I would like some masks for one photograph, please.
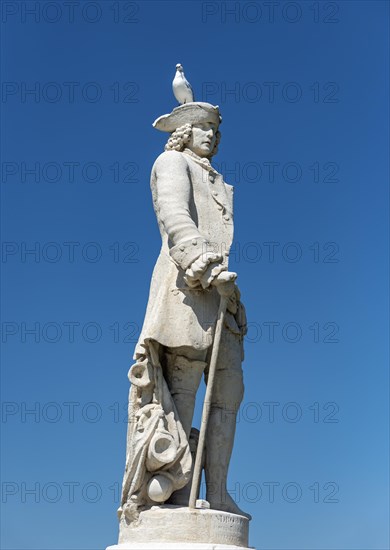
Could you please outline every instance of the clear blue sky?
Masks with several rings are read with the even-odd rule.
[[[104,2],[2,2],[2,138],[3,247],[2,374],[2,548],[8,550],[102,549],[117,541],[116,510],[125,457],[127,374],[146,306],[151,272],[161,244],[148,189],[150,169],[166,138],[151,127],[153,120],[176,106],[170,87],[176,62],[181,62],[198,98],[219,105],[223,115],[221,147],[215,163],[235,187],[235,240],[231,268],[237,271],[249,321],[244,368],[246,392],[239,419],[229,484],[240,506],[251,513],[250,545],[265,549],[380,550],[388,549],[388,226],[388,2],[275,2],[273,12],[267,2]]]

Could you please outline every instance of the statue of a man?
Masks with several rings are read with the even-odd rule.
[[[228,258],[233,236],[233,187],[225,183],[222,176],[211,166],[210,161],[216,152],[220,138],[219,126],[221,121],[219,108],[208,103],[192,102],[180,106],[155,121],[154,128],[171,133],[164,151],[157,159],[152,169],[151,186],[154,207],[162,239],[162,246],[153,274],[145,320],[134,356],[136,362],[130,369],[129,421],[126,465],[120,514],[128,522],[135,521],[141,508],[160,503],[187,506],[192,474],[193,455],[196,450],[197,431],[192,426],[196,393],[203,376],[207,379],[216,321],[221,294],[229,296],[220,345],[206,439],[203,465],[206,478],[206,498],[211,508],[244,515],[227,492],[226,484],[236,425],[236,415],[243,396],[243,379],[241,363],[243,358],[243,338],[246,332],[246,319],[238,288],[234,282],[236,274],[228,271]]]

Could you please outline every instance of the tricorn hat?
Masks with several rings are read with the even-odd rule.
[[[181,126],[187,123],[193,124],[213,120],[217,125],[221,122],[222,118],[219,112],[219,107],[205,102],[190,102],[179,106],[173,109],[171,113],[161,116],[154,121],[153,127],[161,131],[172,133]]]

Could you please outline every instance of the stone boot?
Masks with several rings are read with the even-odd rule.
[[[240,509],[229,494],[227,490],[227,481],[228,469],[233,446],[236,424],[236,413],[218,407],[212,406],[210,414],[206,440],[205,472],[206,478],[206,498],[212,509],[220,510],[240,515],[251,519],[251,516]]]
[[[194,464],[198,436],[197,434],[198,430],[191,429],[195,404],[196,394],[203,373],[206,366],[206,362],[195,360],[190,360],[181,355],[167,354],[167,359],[164,374],[176,408],[181,423],[189,442]],[[185,487],[173,493],[167,503],[182,506],[188,506],[192,477]]]

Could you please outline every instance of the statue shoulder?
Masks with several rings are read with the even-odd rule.
[[[177,171],[188,170],[188,165],[186,155],[180,152],[176,151],[165,151],[157,157],[152,169],[152,173],[159,173],[162,171],[169,170],[171,174]]]

